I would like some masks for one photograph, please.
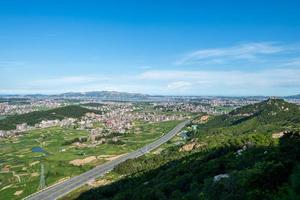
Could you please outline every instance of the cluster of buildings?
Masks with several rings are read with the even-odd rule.
[[[149,122],[157,122],[175,120],[181,120],[185,118],[185,116],[181,114],[163,114],[160,112],[150,111],[152,112],[147,112],[140,110],[132,104],[128,103],[114,103],[112,104],[108,104],[103,106],[103,114],[87,113],[82,117],[78,119],[71,118],[67,118],[60,120],[44,120],[38,123],[33,126],[30,126],[25,123],[17,125],[15,130],[3,131],[0,130],[0,137],[12,135],[17,135],[23,132],[40,128],[47,128],[56,126],[65,127],[73,126],[74,127],[81,130],[89,130],[92,135],[101,136],[105,136],[112,133],[124,133],[133,127],[135,121],[140,121],[138,120]],[[101,128],[97,126],[95,128],[95,123],[99,123],[103,126]]]
[[[180,102],[165,102],[163,103],[154,103],[155,107],[155,109],[161,111],[178,112],[185,113],[183,112],[190,113],[203,113],[203,112],[212,114],[216,114],[219,112],[211,106],[207,104],[194,103]]]
[[[251,97],[245,98],[226,98],[222,97],[224,98],[216,98],[210,99],[207,103],[213,107],[223,106],[226,107],[233,107],[231,108],[239,107],[247,105],[252,104],[259,102],[263,100],[265,100],[266,99],[262,97],[260,98],[249,98]]]
[[[113,133],[124,133],[133,127],[135,121],[157,122],[173,120],[181,120],[187,117],[187,113],[199,113],[203,112],[211,114],[220,114],[221,111],[214,108],[221,106],[233,108],[257,102],[257,99],[221,98],[203,98],[201,99],[195,99],[191,101],[174,101],[156,102],[145,104],[118,102],[107,102],[99,104],[95,103],[87,103],[92,107],[85,106],[85,107],[102,112],[102,114],[88,113],[84,116],[78,119],[68,118],[61,120],[45,120],[38,123],[33,126],[28,126],[26,123],[17,125],[16,130],[4,131],[0,131],[0,136],[12,135],[16,135],[23,132],[39,128],[45,128],[57,126],[63,127],[72,126],[78,129],[90,131],[92,135],[103,136]],[[30,101],[26,104],[20,104],[0,103],[0,116],[2,115],[21,114],[34,111],[43,108],[55,108],[66,105],[66,102],[49,99],[50,100],[34,100]],[[98,125],[95,128],[95,123],[101,123],[101,129]]]
[[[137,111],[137,107],[129,103],[125,104],[120,103],[118,104],[110,104],[106,106],[104,114],[100,115],[92,113],[87,113],[85,117],[81,119],[80,124],[85,126],[84,129],[89,128],[95,122],[101,122],[104,127],[102,128],[96,128],[91,130],[91,133],[100,135],[107,134],[107,132],[113,132],[124,133],[128,130],[132,128],[134,124],[134,121],[140,121],[138,120],[149,122],[157,122],[175,120],[181,120],[186,117],[178,113],[178,115],[174,114],[170,115],[158,113],[154,111],[152,112],[146,112],[141,110]],[[109,109],[106,107],[110,107]],[[105,131],[102,130],[107,130]]]
[[[23,114],[31,112],[36,111],[43,109],[50,109],[59,107],[65,105],[65,103],[60,102],[52,100],[37,100],[35,101],[31,100],[33,101],[15,102],[6,102],[0,103],[0,117],[2,114],[2,116],[18,114]]]
[[[133,127],[135,121],[157,122],[173,120],[181,120],[187,117],[187,113],[199,113],[203,112],[211,114],[220,114],[220,111],[214,109],[219,106],[236,107],[253,103],[254,103],[258,100],[246,99],[207,98],[195,99],[187,101],[174,101],[156,102],[144,104],[124,102],[105,102],[100,104],[94,103],[88,103],[84,107],[95,110],[101,111],[102,114],[88,113],[84,116],[78,119],[68,118],[61,120],[45,120],[38,123],[33,126],[28,126],[26,123],[17,125],[16,130],[4,131],[0,131],[0,137],[8,135],[16,135],[23,132],[39,128],[45,128],[57,126],[63,127],[72,126],[81,130],[89,130],[92,136],[105,136],[112,133],[124,133]],[[34,100],[30,101],[26,104],[20,104],[0,103],[0,116],[2,115],[21,114],[31,112],[43,108],[55,108],[66,105],[66,102],[51,99],[47,100]],[[95,122],[101,124],[101,127],[95,126]]]
[[[214,98],[212,99],[208,98],[204,98],[202,99],[198,99],[190,101],[178,102],[174,101],[166,102],[161,102],[153,103],[154,108],[157,110],[164,111],[179,112],[200,113],[219,114],[223,114],[227,112],[218,108],[222,107],[226,107],[231,109],[250,104],[253,104],[259,102],[257,99],[250,99],[234,98],[230,99],[222,98]]]
[[[0,137],[10,136],[13,135],[17,135],[22,133],[28,131],[40,128],[47,128],[56,126],[65,127],[71,126],[77,124],[75,123],[77,120],[73,118],[66,118],[62,120],[44,120],[38,123],[33,126],[30,126],[26,123],[24,123],[16,125],[16,129],[12,130],[4,131],[5,130],[0,130]]]
[[[183,102],[162,102],[160,103],[153,103],[155,109],[160,111],[181,112],[187,112],[196,113],[205,112],[209,112],[211,111],[211,107],[206,106],[202,104],[198,104]]]

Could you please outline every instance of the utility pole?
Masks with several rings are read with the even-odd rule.
[[[41,190],[45,188],[46,186],[45,180],[44,169],[44,165],[45,164],[41,163],[41,168],[40,177],[40,181],[38,189]]]

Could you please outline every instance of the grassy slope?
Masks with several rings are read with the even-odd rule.
[[[178,152],[178,148],[174,147],[163,152],[159,155],[131,160],[117,167],[113,172],[126,177],[112,184],[94,189],[84,193],[77,198],[81,200],[92,199],[216,199],[300,199],[299,188],[300,184],[298,179],[300,172],[299,168],[300,156],[300,134],[295,132],[286,135],[279,140],[271,137],[272,133],[283,130],[299,130],[300,115],[298,106],[279,100],[270,100],[261,103],[240,108],[226,115],[216,117],[206,124],[199,125],[199,129],[193,135],[205,146],[191,153]],[[217,182],[213,182],[213,177],[227,172],[231,177]],[[235,153],[244,146],[248,148],[239,156]]]

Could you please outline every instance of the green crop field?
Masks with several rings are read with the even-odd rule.
[[[10,138],[4,138],[0,139],[0,199],[20,199],[32,193],[38,191],[40,179],[41,165],[44,165],[45,173],[44,171],[46,185],[49,186],[59,181],[79,174],[109,160],[109,158],[135,150],[153,141],[171,129],[180,122],[174,121],[155,123],[148,123],[137,121],[133,129],[127,133],[117,136],[122,143],[118,144],[105,143],[96,145],[89,142],[86,142],[78,146],[67,142],[82,137],[88,137],[89,133],[86,131],[56,127],[31,131],[23,135]],[[93,161],[80,166],[74,166],[68,162],[77,159],[82,159],[93,156],[97,158]],[[32,152],[33,148],[38,149],[38,152]]]
[[[7,117],[5,116],[0,116],[0,120],[5,119]]]

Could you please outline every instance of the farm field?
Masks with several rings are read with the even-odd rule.
[[[45,185],[40,184],[41,171],[42,165],[44,169],[44,180],[46,187],[63,180],[79,174],[92,168],[97,165],[101,164],[115,158],[120,155],[137,149],[153,141],[176,126],[179,122],[173,121],[154,123],[148,123],[137,121],[132,129],[128,133],[117,135],[119,143],[111,143],[95,144],[88,141],[80,143],[74,141],[79,138],[88,138],[89,133],[84,130],[77,130],[70,128],[64,128],[56,127],[31,131],[23,135],[9,138],[0,139],[0,199],[21,199],[37,191]]]
[[[5,119],[7,117],[5,116],[0,116],[0,120]]]

